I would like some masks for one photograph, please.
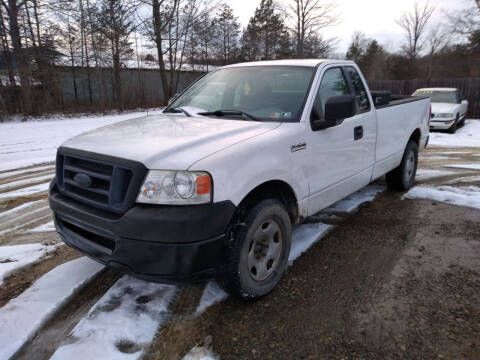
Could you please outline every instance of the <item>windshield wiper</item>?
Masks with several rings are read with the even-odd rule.
[[[164,111],[166,113],[184,113],[186,116],[191,117],[192,117],[192,114],[191,114],[182,107],[175,107],[173,108],[169,108]]]
[[[207,116],[211,116],[224,117],[233,116],[237,117],[239,116],[246,120],[261,121],[261,120],[252,115],[242,111],[238,110],[215,110],[217,111],[208,112],[204,112],[198,113],[198,115]]]

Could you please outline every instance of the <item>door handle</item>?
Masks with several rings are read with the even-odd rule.
[[[363,138],[363,126],[358,126],[354,128],[354,139],[355,141],[359,140]]]

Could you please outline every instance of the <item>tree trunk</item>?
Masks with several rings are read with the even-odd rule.
[[[168,82],[166,74],[165,63],[163,57],[162,38],[161,29],[162,31],[161,22],[160,5],[159,0],[153,0],[152,4],[153,10],[154,39],[156,44],[158,60],[161,80],[164,98],[164,104],[167,104],[169,99],[169,93]]]
[[[22,47],[18,19],[18,7],[17,0],[8,0],[9,8],[7,8],[9,20],[9,30],[12,44],[17,63],[18,70],[21,83],[21,91],[24,115],[31,115],[33,112],[32,93],[31,84],[31,71],[29,58]]]
[[[7,71],[9,80],[9,84],[12,86],[16,86],[15,74],[13,66],[12,54],[9,47],[7,36],[7,30],[3,21],[0,21],[0,25],[1,39],[4,52],[6,57]],[[3,10],[1,6],[0,7],[0,18],[3,19]]]

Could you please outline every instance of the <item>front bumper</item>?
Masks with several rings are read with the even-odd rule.
[[[54,216],[57,231],[65,243],[103,264],[135,277],[151,281],[167,283],[188,283],[206,280],[215,276],[218,262],[225,248],[225,232],[236,208],[232,202],[228,201],[203,205],[181,206],[168,206],[136,204],[124,214],[118,215],[106,212],[71,199],[61,194],[53,183],[50,191],[49,200]]]
[[[430,129],[437,130],[446,130],[450,128],[454,125],[455,121],[455,118],[451,119],[433,120],[430,121]]]

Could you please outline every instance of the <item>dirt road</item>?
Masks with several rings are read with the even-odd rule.
[[[374,201],[363,205],[353,213],[340,212],[333,217],[324,214],[315,220],[335,225],[327,235],[293,263],[278,287],[271,295],[252,304],[229,299],[212,306],[198,316],[195,312],[205,286],[180,288],[175,299],[170,305],[168,318],[159,329],[152,344],[118,346],[121,354],[143,350],[145,359],[179,359],[194,346],[205,344],[223,359],[261,359],[356,358],[365,359],[406,358],[479,359],[480,352],[480,210],[427,200],[402,200],[402,195],[386,191],[377,196]],[[54,244],[60,241],[52,228],[46,197],[46,185],[53,174],[52,163],[0,173],[0,246],[40,243]],[[42,327],[35,338],[26,344],[17,358],[48,359],[58,346],[74,341],[68,334],[120,275],[108,271],[98,277],[60,310],[55,318]],[[474,148],[432,148],[422,154],[417,185],[480,186],[480,170],[463,165],[480,163],[480,152]],[[19,295],[37,279],[60,264],[80,256],[68,247],[59,247],[28,270],[21,270],[6,279],[0,289],[0,306]]]

